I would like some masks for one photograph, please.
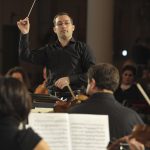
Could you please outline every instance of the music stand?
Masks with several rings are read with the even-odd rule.
[[[46,94],[37,94],[31,93],[32,101],[32,108],[38,107],[45,108],[53,108],[55,103],[58,99],[58,98],[52,95]]]

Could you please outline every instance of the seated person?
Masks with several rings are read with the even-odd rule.
[[[37,134],[31,129],[33,128],[23,129],[19,129],[19,124],[27,119],[31,106],[31,98],[29,95],[28,91],[23,83],[18,80],[11,77],[1,77],[0,80],[0,145],[2,150],[34,150],[49,150],[47,143]]]
[[[28,76],[26,72],[22,67],[18,66],[17,66],[15,67],[14,67],[7,71],[9,72],[6,73],[6,77],[12,77],[17,79],[24,83],[26,87],[27,87],[29,91],[31,91],[30,86],[30,82]]]
[[[135,102],[144,100],[144,98],[136,86],[135,80],[136,78],[136,68],[132,65],[127,65],[123,67],[121,74],[121,81],[119,86],[115,92],[114,93],[116,100],[117,100],[121,103],[129,107],[132,107],[132,104]]]
[[[118,102],[116,100],[113,94],[113,93],[117,88],[119,84],[119,73],[117,68],[110,64],[105,63],[101,63],[91,67],[88,71],[88,83],[87,87],[86,92],[90,97],[85,101],[80,104],[71,107],[69,108],[68,113],[90,114],[108,115],[109,119],[110,135],[110,140],[117,139],[127,135],[131,133],[133,128],[136,124],[144,124],[139,115],[134,111],[126,107],[125,107]]]

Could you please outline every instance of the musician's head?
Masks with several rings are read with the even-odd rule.
[[[27,87],[28,89],[30,87],[30,83],[29,78],[27,73],[23,68],[19,66],[16,66],[14,67],[9,70],[8,71],[6,74],[7,77],[12,77],[17,79],[24,83]]]
[[[56,34],[57,34],[58,38],[65,39],[70,39],[72,36],[73,32],[75,28],[75,26],[74,26],[72,17],[67,13],[65,12],[61,12],[59,13],[55,16],[53,20],[54,26],[54,28],[53,29]]]
[[[10,77],[1,77],[0,80],[0,117],[11,117],[15,118],[19,121],[22,121],[26,119],[30,111],[31,107],[31,98],[25,85],[20,81],[14,78]]]
[[[127,65],[122,68],[121,77],[121,84],[128,85],[132,85],[134,82],[136,78],[136,67],[132,65]]]
[[[99,91],[100,92],[107,91],[111,93],[113,93],[117,88],[119,84],[119,73],[118,69],[114,66],[110,64],[106,63],[99,63],[101,64],[93,65],[93,66],[89,68],[88,73],[88,82],[87,91],[86,91],[88,95],[92,95],[94,93]]]

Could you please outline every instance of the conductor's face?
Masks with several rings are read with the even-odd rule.
[[[73,25],[71,20],[69,16],[65,15],[61,15],[63,16],[58,16],[55,20],[54,32],[56,33],[59,39],[61,39],[59,38],[66,40],[64,39],[69,40],[72,36],[73,32],[75,28],[75,26]]]

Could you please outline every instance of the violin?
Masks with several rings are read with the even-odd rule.
[[[150,149],[150,126],[146,125],[136,125],[133,129],[133,131],[130,138],[134,138],[141,143],[146,147],[149,147]]]
[[[133,129],[132,133],[129,135],[121,138],[117,140],[110,145],[108,145],[107,150],[117,150],[120,146],[122,143],[128,143],[129,140],[134,139],[139,142],[139,143],[144,145],[146,148],[150,148],[150,126],[146,125],[136,125]]]
[[[47,88],[46,87],[46,81],[45,81],[37,87],[34,92],[36,94],[48,94],[49,92]]]
[[[73,91],[71,87],[67,81],[67,87],[69,91],[72,96],[72,100],[64,101],[60,100],[56,101],[55,105],[54,106],[54,112],[67,112],[67,110],[71,107],[84,101],[88,99],[88,97],[87,96],[83,94],[79,94],[75,96]]]
[[[56,102],[54,106],[54,112],[67,112],[68,109],[73,106],[77,104],[79,104],[87,100],[88,98],[89,97],[83,94],[78,94],[80,95],[76,95],[72,100],[65,101],[61,100],[56,101]]]
[[[76,95],[75,100],[78,100],[76,101],[80,102],[84,101],[88,99],[88,96],[83,94],[78,94],[80,95]]]

